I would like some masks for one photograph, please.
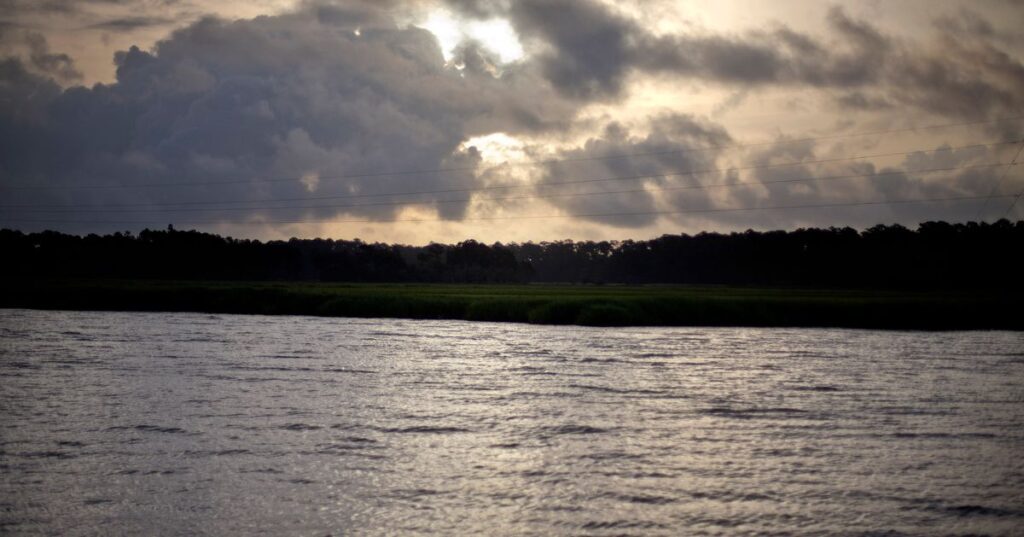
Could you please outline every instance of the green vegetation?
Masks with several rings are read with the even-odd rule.
[[[1016,292],[818,290],[814,289],[690,286],[375,284],[104,280],[34,280],[1,286],[0,306],[46,309],[148,311],[186,311],[220,313],[469,320],[605,326],[645,325],[666,326],[785,326],[908,329],[1024,329],[1024,316],[1019,315],[1022,293]]]

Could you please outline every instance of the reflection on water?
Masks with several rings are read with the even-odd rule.
[[[750,534],[1021,535],[1024,527],[1024,333],[921,333],[827,330],[545,327],[507,324],[181,314],[78,313],[0,310],[0,533],[19,534],[188,534],[526,534],[653,535]]]

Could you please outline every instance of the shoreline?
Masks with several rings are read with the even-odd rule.
[[[1024,330],[1024,315],[1019,315],[1022,293],[971,290],[925,291],[686,286],[390,284],[294,282],[220,282],[133,280],[34,280],[15,285],[8,283],[1,286],[0,307],[51,310],[177,312],[482,321],[556,325],[610,326],[705,326],[841,328],[908,330]]]

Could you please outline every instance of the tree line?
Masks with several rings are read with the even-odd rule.
[[[78,236],[51,231],[28,233],[6,229],[0,230],[0,272],[6,278],[114,278],[202,280],[263,280],[353,282],[540,283],[635,284],[702,284],[909,288],[1020,288],[1024,253],[1024,221],[990,223],[925,222],[913,230],[900,225],[878,225],[862,231],[844,227],[798,229],[793,231],[756,231],[667,235],[649,240],[601,241],[565,241],[486,244],[472,240],[451,244],[413,246],[330,239],[248,240],[174,229]]]

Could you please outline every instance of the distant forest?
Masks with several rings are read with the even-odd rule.
[[[9,279],[72,278],[377,282],[661,284],[706,284],[899,288],[1021,288],[1024,259],[1024,221],[1001,220],[993,224],[926,222],[914,230],[898,225],[878,225],[860,232],[850,227],[783,231],[665,235],[651,240],[530,242],[490,245],[470,240],[454,244],[433,244],[418,247],[365,242],[358,240],[298,239],[279,241],[240,240],[197,231],[161,230],[80,236],[48,231],[28,234],[13,230],[0,230],[0,274]]]

